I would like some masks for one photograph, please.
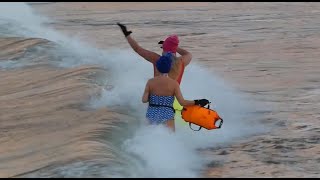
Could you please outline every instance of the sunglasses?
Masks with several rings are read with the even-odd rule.
[[[160,48],[162,48],[162,43],[163,45],[164,41],[160,41],[157,43],[161,45]]]

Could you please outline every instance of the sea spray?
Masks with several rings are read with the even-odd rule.
[[[113,148],[118,148],[120,152],[128,153],[127,159],[130,166],[119,167],[119,172],[126,171],[127,177],[199,177],[199,170],[208,162],[198,151],[198,149],[218,146],[219,144],[232,143],[238,139],[261,130],[257,127],[252,125],[252,119],[249,118],[248,113],[254,107],[248,99],[241,96],[240,93],[230,87],[227,82],[220,78],[193,62],[186,69],[181,85],[181,88],[184,98],[191,100],[195,99],[204,98],[212,101],[212,108],[218,111],[224,121],[222,129],[209,131],[204,129],[198,132],[194,132],[187,126],[181,126],[177,125],[177,129],[176,133],[172,133],[162,126],[156,127],[151,127],[142,122],[138,128],[135,126],[128,130],[133,133],[126,134],[126,138],[121,145]],[[106,76],[104,84],[110,85],[102,88],[102,94],[99,98],[95,98],[89,103],[95,108],[100,108],[104,107],[111,108],[119,107],[124,108],[130,108],[132,113],[131,115],[136,117],[136,123],[147,121],[144,117],[146,109],[146,104],[141,103],[141,97],[147,80],[153,76],[152,65],[145,61],[131,50],[115,50],[116,46],[109,49],[102,50],[80,41],[75,38],[71,38],[45,26],[44,24],[48,19],[34,14],[31,8],[25,4],[21,3],[13,4],[1,4],[0,10],[3,10],[0,16],[1,24],[6,24],[10,23],[4,19],[12,20],[18,26],[10,26],[14,31],[13,32],[29,37],[35,37],[47,39],[58,44],[60,47],[56,49],[55,53],[58,65],[65,68],[74,67],[81,65],[97,65],[106,69],[110,74],[110,76]],[[75,170],[82,171],[88,171],[88,168],[67,169],[65,170],[79,174],[85,173],[76,173]],[[105,175],[113,174],[107,167],[98,169],[101,171],[106,171]],[[10,9],[10,11],[4,11],[4,9]],[[22,17],[26,17],[24,21]]]

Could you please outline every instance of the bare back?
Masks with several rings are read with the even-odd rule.
[[[174,96],[175,94],[175,89],[177,82],[169,77],[163,76],[157,76],[153,78],[149,81],[150,94],[153,94],[163,96]]]
[[[161,96],[176,96],[177,99],[179,103],[183,106],[190,105],[194,105],[194,101],[186,100],[184,99],[180,89],[179,83],[175,80],[167,76],[156,76],[155,78],[149,79],[146,85],[142,99],[142,102],[145,103],[149,101],[149,97],[151,94]]]

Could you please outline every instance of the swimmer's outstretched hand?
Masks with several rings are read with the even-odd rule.
[[[194,100],[195,104],[196,105],[200,105],[202,107],[207,106],[205,105],[209,104],[209,101],[206,99],[200,99],[198,100]]]
[[[121,29],[123,33],[125,36],[125,37],[129,36],[132,32],[133,31],[127,31],[127,27],[124,25],[118,22],[117,24]]]

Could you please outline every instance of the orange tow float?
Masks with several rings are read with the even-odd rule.
[[[210,106],[208,103],[208,107],[202,107],[198,105],[187,106],[183,107],[182,113],[182,119],[183,119],[187,122],[189,122],[189,126],[192,130],[197,131],[199,131],[202,127],[208,130],[217,129],[221,128],[221,127],[223,123],[223,119],[219,116],[217,112],[211,109],[210,110]],[[195,130],[191,128],[191,124],[195,124],[199,126],[200,126],[198,130]],[[220,122],[219,125],[217,125],[215,124],[219,122]]]

